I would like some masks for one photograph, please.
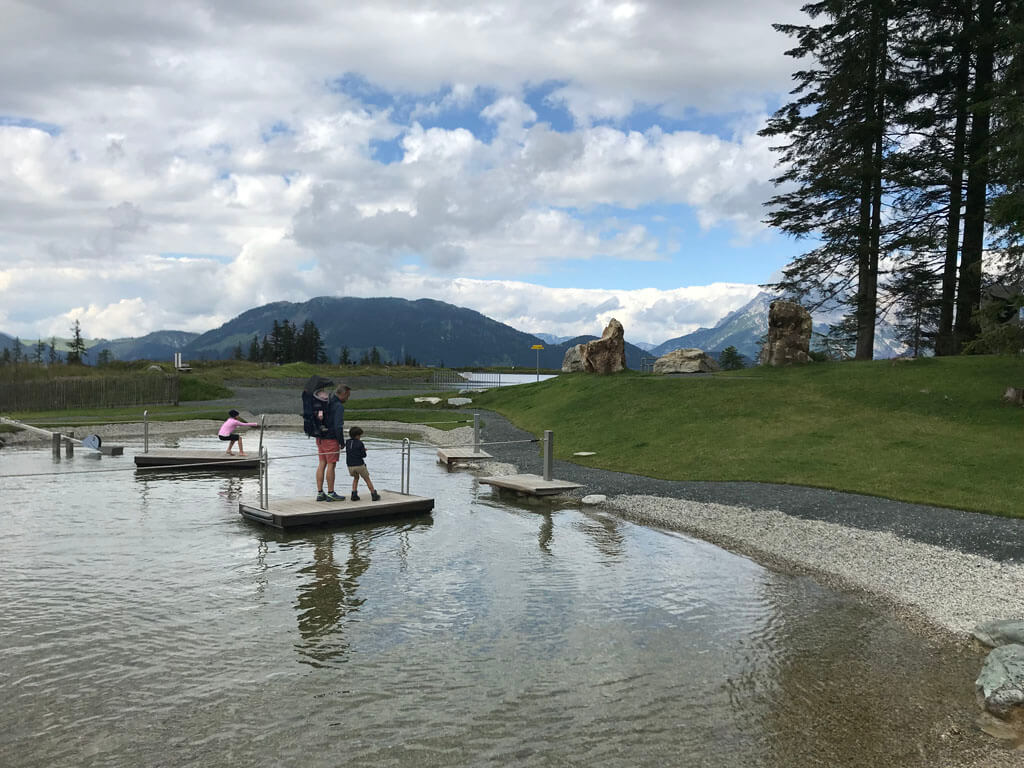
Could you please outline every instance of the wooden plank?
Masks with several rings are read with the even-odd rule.
[[[223,451],[209,450],[162,449],[145,453],[135,454],[135,466],[148,468],[170,466],[178,468],[191,467],[200,471],[233,470],[241,468],[259,468],[259,455],[233,456],[226,455]]]
[[[554,480],[546,480],[541,476],[530,474],[513,475],[482,478],[477,482],[522,493],[537,496],[552,495],[582,487],[582,485],[570,481]]]
[[[474,452],[472,448],[437,448],[437,455],[438,461],[449,465],[456,461],[465,461],[482,460],[492,458],[490,454],[483,451]]]
[[[343,524],[375,519],[407,516],[430,513],[434,506],[434,499],[380,489],[381,500],[375,502],[370,500],[368,494],[361,497],[359,501],[317,502],[312,497],[291,498],[272,500],[266,508],[255,504],[239,503],[239,513],[246,519],[281,529],[333,524]]]

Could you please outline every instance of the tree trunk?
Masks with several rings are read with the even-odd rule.
[[[971,130],[967,145],[968,175],[956,318],[954,330],[958,346],[975,338],[979,332],[975,314],[980,305],[982,265],[989,168],[990,99],[994,65],[994,42],[992,38],[994,0],[980,0],[974,37],[976,49],[976,67],[971,110]]]
[[[954,83],[955,117],[949,186],[947,225],[939,324],[935,347],[935,355],[953,355],[959,352],[953,330],[956,289],[956,275],[958,262],[963,195],[963,181],[967,117],[967,94],[969,86],[970,62],[966,37],[969,19],[964,19],[957,40],[958,60]]]

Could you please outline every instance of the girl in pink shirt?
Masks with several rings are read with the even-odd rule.
[[[239,426],[252,427],[258,426],[258,423],[247,423],[238,420],[239,412],[233,409],[229,411],[229,417],[222,425],[219,430],[218,434],[220,441],[229,441],[229,446],[225,454],[233,456],[232,447],[237,440],[239,449],[238,455],[245,456],[242,440],[240,436],[233,431]]]

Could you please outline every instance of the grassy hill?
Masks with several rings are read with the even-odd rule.
[[[1024,517],[1024,409],[1004,404],[1000,398],[1007,385],[1024,386],[1024,360],[1006,357],[958,357],[933,359],[835,363],[776,369],[755,368],[698,378],[657,376],[632,372],[603,377],[573,374],[544,382],[482,393],[474,398],[476,405],[500,412],[521,427],[539,435],[545,429],[555,430],[556,456],[593,466],[668,479],[703,481],[756,481],[807,485],[1010,516]],[[572,458],[572,452],[596,451],[591,458]]]

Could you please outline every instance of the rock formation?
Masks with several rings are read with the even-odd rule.
[[[563,360],[562,372],[582,371],[590,373],[606,374],[620,371],[626,368],[624,333],[623,326],[613,317],[599,339],[569,348]]]
[[[760,359],[761,364],[779,366],[797,363],[806,363],[810,361],[809,349],[812,327],[811,315],[805,308],[795,302],[784,300],[777,300],[770,303],[768,338],[761,352]]]
[[[659,374],[682,373],[697,373],[717,371],[721,369],[716,361],[702,350],[697,348],[687,348],[674,350],[658,358],[654,363],[653,372]]]

